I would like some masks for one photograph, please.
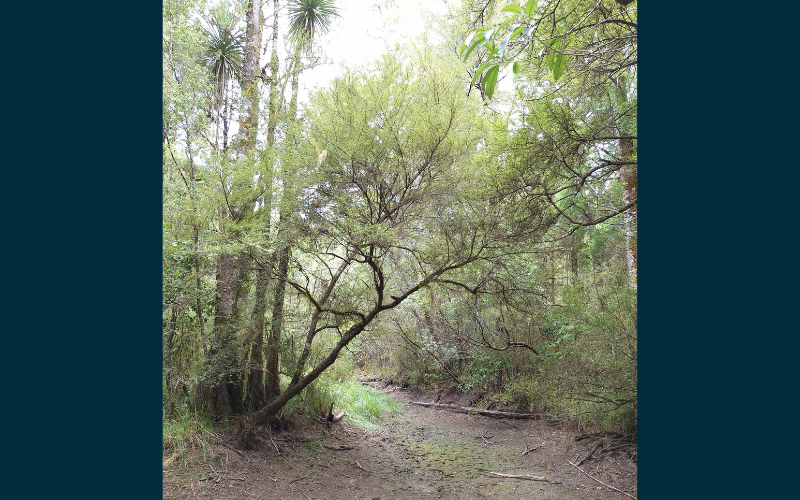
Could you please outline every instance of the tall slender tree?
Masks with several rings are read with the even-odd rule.
[[[214,342],[207,358],[203,376],[197,392],[197,398],[211,417],[225,417],[243,412],[243,386],[244,378],[238,334],[242,298],[246,296],[249,282],[249,253],[242,251],[235,253],[227,249],[221,252],[218,259],[217,282],[218,301],[212,336]],[[240,74],[240,86],[242,90],[242,103],[239,111],[239,130],[234,141],[237,165],[247,164],[254,161],[259,118],[258,96],[260,37],[260,2],[256,0],[247,0],[245,15],[246,20],[244,58]],[[230,184],[220,175],[220,185],[225,201],[223,224],[230,225],[232,238],[236,238],[239,231],[236,226],[252,214],[255,203],[260,196],[259,192],[253,194],[246,184],[246,176],[239,176]]]
[[[299,89],[300,59],[302,50],[310,51],[317,33],[329,31],[333,17],[339,16],[335,3],[331,0],[292,0],[288,3],[290,19],[290,35],[295,45],[294,61],[292,76],[292,93],[289,108],[289,121],[295,123],[297,111],[297,98]],[[278,270],[273,303],[272,317],[267,352],[267,396],[271,399],[278,396],[280,389],[278,382],[280,343],[284,325],[283,318],[284,301],[289,268],[290,246],[285,230],[278,229],[278,240],[280,245]],[[279,220],[284,225],[292,214],[290,199],[293,188],[286,177],[283,183],[283,198],[280,205]]]
[[[277,367],[271,365],[265,372],[264,340],[265,316],[268,304],[267,296],[270,273],[276,258],[276,254],[266,255],[262,252],[255,250],[254,261],[257,267],[254,305],[251,316],[250,331],[248,336],[249,356],[249,372],[246,399],[248,412],[253,412],[262,408],[268,400],[267,386],[271,388],[270,394],[276,391],[278,380]],[[272,48],[270,64],[270,73],[268,77],[269,93],[266,161],[262,161],[263,168],[259,176],[265,187],[262,211],[267,214],[264,218],[264,235],[270,234],[270,215],[272,208],[272,199],[271,188],[273,176],[272,172],[274,159],[275,135],[277,124],[277,113],[279,66],[278,56],[279,0],[274,0],[273,5]],[[267,349],[278,349],[270,344]]]

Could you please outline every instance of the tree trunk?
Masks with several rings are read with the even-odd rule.
[[[267,384],[268,376],[265,371],[264,338],[265,316],[268,305],[267,295],[270,271],[275,264],[276,254],[272,254],[268,263],[261,263],[258,268],[256,282],[256,295],[251,317],[251,326],[248,336],[248,351],[245,355],[245,360],[249,356],[249,373],[246,397],[247,411],[251,413],[260,410],[268,402]],[[269,95],[269,116],[267,126],[267,145],[268,151],[272,156],[275,139],[275,132],[277,121],[277,86],[279,66],[278,61],[278,17],[279,1],[274,0],[274,18],[272,37],[272,53],[270,66]],[[265,234],[270,232],[270,217],[272,206],[271,186],[272,182],[272,166],[273,160],[270,156],[267,167],[269,171],[262,172],[266,188],[264,199]],[[271,373],[277,373],[277,366],[275,366]]]
[[[629,275],[629,284],[633,289],[637,289],[637,206],[635,203],[632,208],[623,213],[623,219],[626,242],[626,257]],[[623,203],[626,205],[637,202],[637,177],[635,164],[623,165],[620,170],[620,178],[623,185]],[[632,162],[634,145],[631,138],[621,137],[618,142],[620,162]],[[622,102],[627,103],[627,90],[624,76],[621,76],[614,82]],[[620,136],[628,135],[628,131],[619,128]]]
[[[634,204],[632,208],[624,213],[623,216],[626,244],[626,255],[630,281],[630,285],[633,289],[637,289],[637,205]],[[623,202],[625,205],[637,202],[637,177],[635,167],[630,165],[625,165],[620,170],[620,177],[624,187],[623,194]],[[619,140],[620,155],[623,161],[632,159],[633,140],[628,138]]]
[[[218,306],[213,327],[211,344],[198,387],[195,402],[208,416],[217,419],[235,415],[241,413],[241,404],[242,388],[239,358],[239,343],[237,337],[237,292],[239,288],[239,266],[235,257],[229,254],[222,254],[219,258],[217,281]]]
[[[257,70],[259,66],[258,62],[260,42],[260,2],[253,0],[247,0],[246,15],[247,20],[245,50],[241,84],[242,88],[242,104],[240,115],[240,129],[236,149],[241,156],[246,156],[254,151],[257,137],[259,108]]]
[[[263,345],[264,329],[268,279],[268,271],[261,267],[257,272],[255,298],[255,302],[251,318],[251,324],[247,340],[247,346],[244,358],[249,361],[247,370],[248,380],[245,399],[247,404],[247,412],[253,412],[259,410],[266,404],[266,399],[264,373],[264,360]]]
[[[201,341],[204,355],[207,355],[207,344],[205,332],[205,323],[203,314],[202,293],[202,286],[200,270],[199,245],[199,228],[197,224],[194,224],[194,262],[195,268],[196,294],[196,311],[198,318]],[[196,204],[194,208],[196,214]]]
[[[280,346],[283,324],[283,316],[286,282],[288,275],[289,246],[285,246],[280,251],[278,273],[273,304],[273,308],[269,340],[267,346],[266,391],[268,401],[276,397],[280,393],[279,378],[279,364]]]
[[[275,291],[269,340],[267,344],[266,391],[268,401],[280,395],[279,374],[280,341],[282,335],[286,282],[288,275],[288,264],[290,249],[289,245],[281,243],[278,271],[276,279]],[[296,116],[297,96],[299,85],[299,68],[298,63],[300,55],[300,47],[298,44],[294,57],[295,65],[292,77],[292,95],[290,103],[289,119],[294,121]],[[280,202],[282,206],[279,216],[279,225],[288,221],[291,214],[285,209],[286,203],[285,199]],[[284,198],[291,195],[291,186],[288,179],[284,179]],[[282,238],[278,229],[278,241]]]
[[[277,120],[277,89],[279,68],[278,53],[277,47],[278,43],[278,20],[279,0],[274,0],[274,5],[272,41],[272,52],[270,66],[270,84],[269,107],[269,115],[267,127],[267,143],[270,150],[274,144],[274,137]]]
[[[305,376],[299,378],[295,373],[295,378],[289,385],[285,391],[280,394],[261,410],[255,413],[252,417],[256,423],[266,423],[272,416],[276,415],[285,404],[321,375],[324,371],[335,362],[341,350],[353,340],[357,335],[361,333],[380,311],[380,309],[376,307],[360,322],[349,328],[325,358]],[[314,326],[310,328],[315,328],[315,323],[311,322]]]

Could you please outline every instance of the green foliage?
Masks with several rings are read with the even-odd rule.
[[[339,13],[334,0],[289,0],[288,9],[290,20],[290,25],[289,29],[296,42],[305,46],[310,52],[312,43],[318,32],[325,32],[329,30],[334,17],[338,17]]]
[[[492,99],[499,69],[512,64],[515,76],[519,71],[519,63],[533,61],[534,66],[539,64],[543,56],[549,73],[554,81],[558,81],[566,72],[568,59],[574,58],[574,65],[577,71],[585,71],[590,68],[598,74],[619,71],[635,64],[635,48],[637,8],[614,4],[609,8],[598,8],[598,2],[583,0],[563,2],[529,0],[523,7],[513,4],[505,5],[499,13],[501,19],[510,14],[508,18],[474,30],[465,39],[458,53],[465,62],[476,49],[485,49],[479,59],[485,60],[475,71],[472,84],[483,74],[482,84],[487,97]],[[603,50],[596,50],[601,45]]]
[[[352,380],[348,380],[331,386],[331,394],[336,406],[346,412],[348,421],[360,427],[367,429],[375,429],[382,419],[402,412],[402,406],[394,399],[374,389],[360,384]]]
[[[235,25],[235,19],[218,15],[207,20],[206,34],[207,38],[205,51],[202,56],[202,60],[213,76],[218,90],[218,107],[222,103],[223,95],[227,88],[229,79],[233,77],[238,77],[242,74],[244,34],[241,29],[237,29]],[[219,11],[221,15],[225,11]]]
[[[473,350],[470,354],[471,361],[465,371],[466,381],[461,385],[460,389],[464,392],[468,392],[474,388],[479,388],[485,390],[497,390],[503,385],[503,375],[504,371],[512,367],[510,361],[507,357],[495,352],[484,350]]]
[[[326,415],[332,402],[334,414],[345,412],[347,421],[359,427],[370,429],[376,428],[382,419],[396,414],[402,411],[402,406],[394,399],[372,388],[364,386],[353,380],[333,380],[327,375],[315,381],[302,392],[302,397],[294,399],[284,407],[284,417],[289,419],[301,417],[313,422],[321,415]]]
[[[408,44],[364,68],[347,68],[331,84],[314,93],[300,120],[288,122],[279,108],[274,145],[247,155],[228,149],[223,138],[242,113],[236,75],[241,62],[241,4],[206,12],[207,27],[195,23],[201,8],[169,0],[164,5],[164,259],[164,414],[183,431],[172,430],[164,448],[177,457],[176,450],[203,449],[204,424],[187,415],[192,389],[198,379],[215,386],[242,374],[255,295],[247,284],[240,286],[236,318],[216,330],[217,272],[223,256],[253,256],[252,267],[268,266],[273,250],[291,244],[283,333],[279,344],[282,390],[294,374],[306,375],[376,306],[385,307],[407,291],[412,294],[388,314],[384,311],[340,353],[340,359],[283,409],[283,418],[315,418],[332,404],[355,424],[370,427],[399,408],[378,392],[349,381],[356,369],[393,376],[395,382],[426,388],[451,386],[482,392],[506,405],[547,412],[594,426],[632,431],[636,429],[636,302],[627,282],[621,207],[626,190],[620,179],[621,164],[635,170],[636,143],[622,149],[619,138],[633,141],[636,133],[636,7],[584,0],[533,0],[486,9],[486,22],[467,37],[459,54],[478,68],[472,77],[492,99],[505,66],[512,66],[517,95],[507,118],[482,107],[478,95],[464,95],[468,80],[461,63],[447,48]],[[295,43],[308,42],[337,15],[332,1],[290,1]],[[592,44],[605,46],[602,57],[596,54]],[[325,288],[335,284],[320,306]],[[253,279],[242,269],[243,283]]]

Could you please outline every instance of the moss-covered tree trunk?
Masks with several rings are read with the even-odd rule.
[[[256,292],[251,318],[251,325],[248,334],[248,348],[246,356],[249,355],[249,374],[246,393],[247,411],[251,413],[260,410],[268,400],[267,383],[268,385],[270,367],[265,367],[265,348],[264,344],[265,324],[265,317],[268,306],[268,287],[270,280],[270,273],[275,264],[277,254],[273,253],[266,261],[257,262]],[[265,214],[264,221],[266,235],[270,232],[270,215],[272,208],[271,186],[272,182],[272,158],[277,120],[277,107],[278,93],[277,88],[279,68],[278,55],[278,25],[279,1],[275,0],[273,4],[274,10],[272,32],[272,50],[269,81],[269,115],[267,125],[267,146],[270,157],[267,165],[268,171],[262,172],[266,188],[263,210]]]
[[[217,277],[218,306],[212,332],[210,346],[195,398],[195,404],[209,416],[217,419],[240,414],[242,410],[242,381],[240,369],[240,343],[237,337],[238,310],[237,305],[237,292],[240,287],[239,276],[239,264],[234,256],[223,253],[219,258]]]
[[[266,367],[266,384],[267,402],[276,397],[280,393],[279,378],[279,368],[280,346],[283,324],[283,317],[286,282],[288,275],[288,268],[289,250],[288,246],[284,246],[280,251],[277,278],[275,286],[275,291],[269,339],[267,344]]]
[[[246,396],[246,403],[248,414],[263,408],[267,401],[265,382],[264,330],[265,326],[265,315],[268,299],[269,271],[268,264],[261,264],[257,272],[255,292],[255,299],[250,321],[250,327],[247,337],[248,346],[246,350],[245,359],[249,357]]]

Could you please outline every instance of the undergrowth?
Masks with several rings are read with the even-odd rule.
[[[381,419],[401,412],[402,406],[392,398],[374,389],[364,386],[353,380],[345,380],[341,382],[330,380],[323,377],[314,382],[301,393],[301,397],[293,398],[284,408],[284,418],[291,419],[304,417],[310,420],[316,420],[318,416],[327,414],[332,402],[334,415],[345,411],[347,420],[354,425],[367,429],[373,429],[377,427]]]
[[[394,399],[374,389],[362,385],[355,381],[351,380],[334,385],[331,392],[335,400],[342,409],[347,412],[348,420],[355,425],[367,429],[374,429],[381,419],[401,412],[402,406]]]
[[[162,429],[162,444],[166,457],[163,461],[163,466],[166,467],[177,462],[180,467],[184,467],[193,459],[197,458],[202,459],[207,458],[212,448],[214,437],[211,423],[200,415],[188,412],[179,414],[172,418],[163,420]]]

